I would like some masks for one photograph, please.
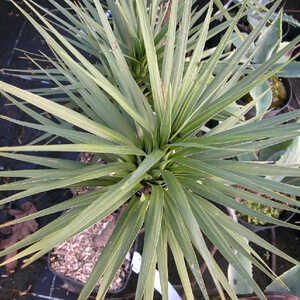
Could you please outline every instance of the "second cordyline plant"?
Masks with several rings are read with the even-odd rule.
[[[13,71],[18,74],[51,81],[55,87],[27,91],[0,81],[0,91],[10,101],[31,116],[34,122],[24,122],[1,116],[9,121],[45,132],[38,138],[39,143],[57,135],[66,139],[66,144],[32,145],[0,148],[0,156],[38,164],[42,169],[11,171],[1,171],[0,176],[24,178],[1,186],[0,190],[12,190],[18,192],[0,201],[1,205],[29,196],[55,189],[91,186],[102,187],[20,219],[5,224],[1,227],[61,211],[68,211],[41,229],[0,253],[2,257],[12,251],[23,249],[7,262],[30,255],[25,264],[29,264],[43,256],[55,246],[86,229],[122,206],[126,208],[78,299],[87,299],[102,276],[97,299],[103,299],[115,274],[141,229],[145,230],[141,270],[137,283],[135,299],[153,299],[155,267],[159,270],[163,298],[168,300],[168,246],[172,252],[187,300],[194,299],[188,272],[192,274],[204,298],[210,299],[199,268],[198,255],[203,259],[221,298],[237,299],[236,293],[209,250],[207,242],[213,243],[222,255],[261,299],[266,297],[236,253],[273,279],[277,278],[248,243],[250,241],[297,265],[295,260],[236,222],[219,208],[229,207],[247,215],[254,216],[266,222],[297,229],[298,227],[270,217],[237,202],[236,197],[277,208],[296,212],[300,202],[286,195],[300,196],[299,187],[273,181],[265,177],[280,175],[299,177],[300,170],[286,165],[275,165],[269,162],[250,162],[236,160],[241,154],[250,153],[291,139],[299,135],[300,123],[286,123],[300,116],[299,110],[262,120],[261,115],[246,121],[243,116],[255,105],[255,101],[231,112],[235,102],[254,88],[286,66],[277,62],[300,41],[299,37],[276,50],[257,68],[249,68],[251,56],[245,61],[241,60],[281,1],[276,1],[252,32],[244,39],[236,25],[251,7],[246,0],[236,6],[239,10],[233,18],[219,0],[212,0],[200,10],[194,10],[194,0],[152,1],[147,6],[145,1],[108,1],[106,8],[99,0],[84,0],[77,4],[65,0],[66,9],[53,0],[48,0],[56,9],[51,13],[34,2],[23,0],[31,14],[15,4],[39,32],[53,52],[52,58],[42,53],[29,58],[38,68],[33,71]],[[103,159],[106,164],[86,164],[76,161],[15,153],[25,151],[90,152]],[[219,66],[226,54],[225,49],[230,44],[233,33],[241,35],[242,42],[220,70]],[[224,32],[214,51],[205,50],[206,42],[220,32]],[[215,5],[224,17],[224,22],[210,29],[211,22],[220,16],[212,13]],[[212,129],[206,125],[211,120],[219,120],[221,115],[223,119]],[[43,60],[52,65],[45,70],[39,63]],[[37,107],[48,114],[38,113],[33,107]],[[201,16],[204,21],[199,25],[195,25]],[[87,57],[93,56],[93,64]]]

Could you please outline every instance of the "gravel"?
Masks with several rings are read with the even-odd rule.
[[[118,217],[114,215],[110,215],[79,234],[53,249],[50,256],[50,267],[56,272],[73,279],[81,282],[82,283],[86,283],[96,263],[98,258],[102,252],[104,246],[99,246],[99,242],[96,242],[101,234],[102,231],[115,221],[111,219]],[[110,291],[121,289],[125,283],[130,269],[131,257],[130,253],[128,253],[121,267],[118,271],[110,287]],[[99,280],[99,286],[101,283],[101,277]]]

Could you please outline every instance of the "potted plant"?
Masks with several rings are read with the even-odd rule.
[[[245,197],[242,201],[239,197],[236,201],[240,201],[248,207],[252,209],[263,213],[277,219],[283,220],[288,223],[293,217],[296,213],[296,210],[287,212],[281,209],[275,207],[271,207],[264,205],[264,201],[261,197],[260,193],[256,193],[256,198],[263,201],[259,203],[253,202],[247,198],[247,194],[245,192],[244,197]],[[258,218],[254,216],[245,215],[238,213],[239,222],[255,232],[257,232],[269,229],[275,229],[281,225],[270,225]],[[250,189],[250,199],[253,193]]]
[[[47,77],[55,87],[27,91],[0,81],[0,91],[8,99],[31,116],[34,121],[28,122],[2,117],[17,124],[40,130],[54,136],[62,136],[69,142],[64,144],[34,145],[0,148],[0,156],[28,161],[40,165],[40,169],[9,172],[1,171],[2,176],[26,178],[0,186],[0,190],[13,190],[18,192],[1,200],[0,205],[31,195],[54,189],[93,186],[103,187],[25,217],[0,226],[5,226],[59,211],[70,210],[54,221],[0,253],[1,257],[13,251],[26,248],[2,264],[30,255],[25,266],[44,255],[54,247],[111,214],[126,203],[126,207],[79,297],[84,300],[90,295],[101,276],[102,280],[96,299],[103,299],[111,282],[143,226],[145,233],[141,268],[136,289],[136,299],[153,298],[154,276],[157,264],[164,299],[168,299],[168,245],[175,260],[187,299],[194,299],[187,269],[191,271],[205,299],[210,299],[200,271],[196,253],[202,257],[221,297],[225,300],[225,292],[233,299],[238,298],[208,248],[205,237],[212,242],[226,259],[245,279],[261,299],[265,298],[263,291],[258,287],[239,260],[232,253],[237,251],[274,280],[274,275],[262,263],[257,254],[241,237],[260,245],[295,264],[298,262],[234,221],[220,210],[220,206],[231,207],[243,213],[256,216],[265,221],[297,229],[299,227],[272,218],[235,201],[238,185],[272,197],[265,200],[270,207],[276,206],[280,200],[282,209],[291,210],[291,205],[299,206],[299,202],[282,194],[300,195],[299,188],[288,184],[274,182],[264,176],[283,174],[299,177],[300,171],[287,165],[276,166],[268,163],[237,161],[236,156],[277,144],[299,135],[299,124],[286,122],[300,116],[298,110],[267,119],[244,121],[242,117],[253,104],[249,104],[234,115],[229,116],[211,130],[205,125],[254,88],[285,67],[287,63],[275,64],[300,41],[298,37],[273,53],[267,60],[241,78],[248,63],[239,62],[281,1],[277,0],[256,27],[235,52],[221,72],[215,72],[234,31],[238,32],[237,23],[248,8],[248,0],[242,3],[237,14],[232,18],[223,10],[227,20],[222,26],[225,32],[215,51],[205,50],[206,41],[216,33],[210,26],[214,4],[222,8],[220,1],[210,1],[199,13],[192,10],[193,1],[151,1],[148,8],[144,1],[108,1],[111,18],[105,14],[106,10],[98,0],[87,0],[77,5],[65,0],[72,12],[62,7],[53,0],[49,0],[65,17],[59,17],[50,12],[43,17],[43,8],[33,1],[23,0],[36,18],[19,8],[40,33],[53,51],[53,57],[41,56],[30,58],[40,69],[20,72],[35,78]],[[66,151],[97,153],[107,163],[86,165],[79,162],[17,153],[26,151]],[[206,15],[204,22],[194,28],[193,25],[200,14]],[[40,64],[41,58],[51,64],[51,69],[43,68]],[[93,64],[82,52],[94,56]],[[42,115],[34,107],[48,113]],[[201,129],[205,134],[195,137]]]
[[[289,78],[300,77],[300,67],[299,62],[293,62],[288,66],[261,84],[252,89],[245,98],[246,102],[255,101],[255,108],[251,111],[250,116],[255,116],[259,117],[266,116],[271,116],[295,108],[295,104],[293,100],[293,95]],[[255,68],[264,62],[275,52],[279,49],[284,46],[283,35],[283,20],[289,20],[293,26],[300,26],[291,16],[285,15],[281,9],[280,12],[273,14],[272,18],[261,30],[257,40],[252,43],[247,52],[240,60],[244,62],[248,62],[248,68]],[[257,2],[257,10],[248,10],[247,15],[247,20],[251,25],[247,30],[256,25],[259,21],[263,12],[264,5],[268,4],[271,1],[263,1],[264,3]],[[243,41],[251,31],[245,30],[239,33],[234,33],[232,37],[232,41],[234,49],[238,49],[241,45]],[[297,46],[294,49],[286,53],[277,63],[283,63],[290,59]],[[226,64],[226,58],[221,64]],[[230,52],[227,55],[230,61]],[[273,110],[265,114],[269,109]],[[248,71],[245,68],[245,73]]]

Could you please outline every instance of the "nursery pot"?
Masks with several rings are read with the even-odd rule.
[[[70,244],[67,243],[66,247],[62,247],[59,251],[66,251],[63,255],[57,258],[62,262],[72,260],[73,264],[78,264],[78,268],[81,273],[88,272],[85,270],[89,269],[88,273],[90,274],[94,264],[96,263],[97,258],[102,251],[97,253],[98,250],[103,249],[112,233],[121,214],[122,214],[121,209],[117,215],[113,214],[105,218],[82,233],[80,233],[70,240]],[[88,276],[90,275],[79,276],[69,268],[69,271],[64,273],[72,272],[73,277],[57,270],[65,271],[59,267],[56,269],[53,268],[51,259],[52,255],[55,256],[55,251],[53,250],[49,253],[48,262],[49,269],[65,283],[65,287],[72,292],[79,294],[83,287]],[[121,293],[126,289],[132,274],[132,261],[133,253],[138,249],[138,236],[135,242],[129,252],[130,257],[129,262],[127,261],[128,270],[121,270],[127,275],[122,280],[121,287],[109,290],[107,294],[117,294]],[[95,159],[93,153],[81,152],[77,157],[77,161],[89,164]],[[74,196],[87,193],[91,189],[87,187],[82,189],[71,189]],[[87,248],[95,250],[88,250],[89,254],[81,256],[81,253],[85,252]],[[96,158],[96,163],[103,164],[103,161]],[[69,245],[76,248],[74,250],[69,252]],[[94,289],[93,293],[96,294],[98,290],[98,286]],[[75,254],[77,245],[79,249],[76,256]],[[97,239],[96,245],[95,243],[95,239]]]
[[[71,292],[77,294],[79,294],[84,286],[83,282],[73,278],[65,275],[54,270],[51,265],[51,256],[53,251],[52,251],[48,253],[48,267],[50,271],[64,282],[64,287]],[[129,270],[128,270],[124,281],[121,287],[117,289],[112,290],[108,290],[107,296],[112,295],[120,294],[120,293],[124,292],[130,283],[130,282],[136,280],[132,277],[136,277],[132,273],[132,260],[133,254],[138,248],[139,243],[138,238],[138,236],[135,242],[129,252],[130,253],[130,257]],[[98,290],[99,286],[96,286],[92,293],[92,294],[96,295]]]
[[[68,241],[70,241],[70,245],[67,241],[66,247],[61,248],[57,247],[58,251],[65,251],[64,255],[58,254],[61,258],[57,257],[60,262],[68,262],[71,258],[73,263],[78,264],[79,273],[85,273],[84,276],[76,275],[77,272],[69,268],[67,272],[60,268],[59,265],[55,270],[52,266],[51,258],[55,256],[55,252],[53,249],[48,256],[48,263],[49,269],[65,283],[65,287],[72,292],[79,294],[83,287],[86,280],[89,276],[90,273],[100,254],[108,241],[115,227],[118,220],[122,213],[122,209],[121,207],[117,214],[112,214],[105,218]],[[117,288],[109,290],[107,294],[115,295],[123,292],[127,287],[133,276],[132,273],[132,262],[133,254],[138,248],[138,237],[127,255],[130,255],[130,259],[126,255],[126,269],[121,267],[123,275],[126,274],[125,279],[120,277],[121,274],[117,273],[121,281]],[[86,152],[81,152],[77,157],[77,161],[78,161],[88,164],[95,160],[94,163],[103,164],[103,160],[93,156],[94,154]],[[82,189],[72,189],[73,196],[76,196],[80,194],[84,194],[91,190],[96,189],[87,187]],[[98,286],[94,289],[93,293],[96,294],[98,290]],[[75,249],[69,252],[69,245]],[[78,245],[77,255],[72,254],[77,251],[75,250]],[[91,254],[82,255],[86,251]],[[92,248],[95,250],[87,250],[87,248]],[[70,272],[75,277],[69,276]],[[59,268],[64,272],[58,272]],[[67,254],[70,254],[68,259]]]
[[[264,114],[264,118],[268,118],[277,115],[281,113],[287,112],[291,110],[299,107],[293,96],[292,87],[290,80],[287,78],[279,78],[281,82],[282,82],[286,92],[286,98],[283,102],[283,103],[276,107],[274,107],[273,103],[274,103],[272,99],[271,110],[272,108],[272,110]],[[252,118],[256,116],[256,110],[254,106],[245,116],[247,120]],[[241,100],[239,104],[245,105],[248,101],[249,103],[248,97],[251,97],[248,93],[249,96],[246,96],[247,100],[246,101],[243,97]]]
[[[284,102],[284,104],[279,106],[280,107],[275,108],[271,111],[267,113],[266,113],[264,117],[271,117],[279,114],[282,113],[290,111],[290,110],[298,108],[298,106],[293,96],[292,87],[290,80],[287,78],[280,78],[281,82],[282,82],[284,87],[286,91],[286,99]]]

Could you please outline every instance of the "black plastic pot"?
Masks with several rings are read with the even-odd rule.
[[[54,276],[56,276],[62,280],[65,284],[64,285],[65,287],[69,287],[71,292],[77,294],[79,294],[84,286],[84,285],[85,284],[80,281],[64,275],[55,271],[51,266],[50,259],[52,250],[48,254],[48,267]],[[132,268],[132,262],[130,265],[129,273],[128,271],[127,277],[124,284],[120,289],[114,290],[109,290],[107,294],[108,296],[110,295],[114,295],[119,294],[125,291],[131,280],[134,281],[133,277]],[[138,235],[133,245],[130,250],[131,254],[131,259],[132,261],[133,253],[136,251],[140,250],[139,236]],[[81,161],[81,154],[83,153],[78,153],[76,159],[77,161]],[[97,286],[92,293],[96,295],[98,290]],[[76,197],[76,193],[72,192],[74,197],[75,195]],[[68,211],[66,211],[61,214],[64,214]]]
[[[282,40],[287,41],[285,40],[289,40],[289,33],[291,29],[291,25],[287,22],[283,22],[282,25]]]
[[[84,283],[81,282],[70,277],[64,275],[53,270],[51,266],[50,261],[51,252],[49,252],[48,255],[48,267],[51,272],[56,276],[62,280],[65,284],[64,286],[69,287],[71,292],[78,294],[79,294],[84,286]],[[134,275],[132,272],[132,264],[130,264],[130,269],[127,275],[127,277],[124,284],[120,289],[114,290],[109,290],[106,296],[120,294],[126,290],[131,281],[135,281]],[[138,250],[139,246],[139,237],[137,237],[130,251],[131,251],[131,260],[133,256],[134,252]],[[93,292],[93,294],[97,294],[98,288],[99,287],[96,287]]]
[[[294,96],[291,83],[289,79],[287,78],[280,78],[286,90],[287,96],[287,98],[284,105],[278,108],[272,110],[268,112],[264,115],[264,118],[268,118],[273,116],[299,108],[299,106],[297,102],[294,98]],[[256,116],[256,110],[254,106],[245,116],[247,120],[252,118]],[[245,104],[245,100],[243,99],[242,99],[240,104]]]
[[[290,80],[287,78],[280,78],[286,90],[287,96],[287,98],[284,105],[267,113],[266,113],[264,117],[270,117],[286,112],[299,108],[298,105],[295,100],[294,97],[292,86]]]

